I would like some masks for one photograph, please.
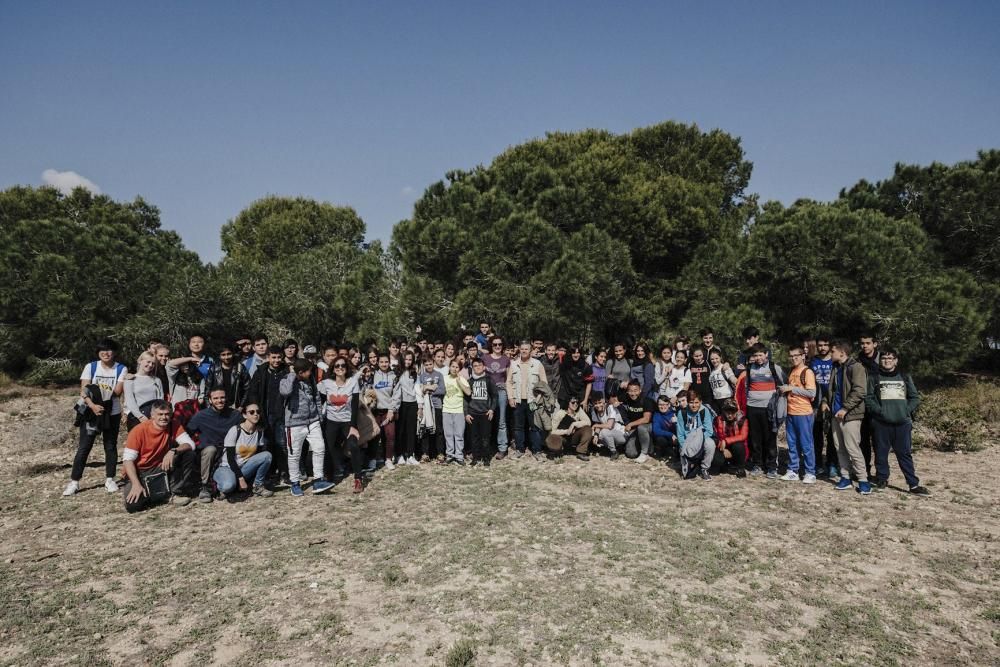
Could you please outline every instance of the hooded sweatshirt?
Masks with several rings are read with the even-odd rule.
[[[472,395],[465,396],[465,413],[469,415],[484,415],[491,410],[496,411],[497,405],[497,388],[492,379],[485,373],[481,375],[470,374],[469,383]]]
[[[302,382],[295,373],[289,373],[281,379],[279,386],[280,395],[285,398],[284,424],[288,427],[305,426],[320,420],[322,405],[322,396],[317,387],[310,382]]]
[[[372,379],[377,401],[376,405],[376,409],[381,410],[391,410],[398,413],[401,400],[401,388],[398,382],[396,373],[391,370],[386,372],[376,369]]]

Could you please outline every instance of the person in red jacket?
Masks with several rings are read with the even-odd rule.
[[[746,465],[748,430],[748,425],[744,415],[739,409],[736,401],[731,398],[725,400],[721,414],[715,418],[714,426],[717,448],[712,465],[713,471],[722,472],[727,469],[735,471],[736,476],[742,478],[746,476]]]

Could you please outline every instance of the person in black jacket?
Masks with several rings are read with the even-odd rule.
[[[279,346],[270,346],[268,350],[268,360],[266,365],[258,366],[249,383],[244,404],[257,403],[261,408],[265,425],[265,432],[272,447],[273,462],[272,473],[281,476],[281,483],[289,485],[287,458],[287,440],[284,419],[284,400],[279,391],[280,382],[289,371],[285,361],[285,351]]]
[[[206,395],[210,395],[213,389],[220,388],[224,389],[226,393],[226,406],[235,408],[243,405],[247,393],[250,377],[245,367],[238,360],[232,347],[224,344],[219,354],[219,364],[214,366],[207,376],[206,381],[207,386]]]

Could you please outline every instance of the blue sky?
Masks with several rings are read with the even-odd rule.
[[[0,1],[0,187],[42,184],[45,170],[73,171],[119,200],[141,195],[160,208],[164,226],[176,230],[207,262],[220,259],[219,227],[254,200],[268,194],[301,195],[354,207],[368,224],[368,238],[389,238],[393,224],[409,215],[422,190],[452,169],[487,164],[506,147],[552,132],[597,127],[620,132],[670,119],[738,135],[754,168],[750,191],[788,203],[801,196],[827,200],[860,178],[886,178],[896,162],[951,162],[974,158],[977,149],[1000,146],[1000,2],[683,3],[277,2],[61,3]]]

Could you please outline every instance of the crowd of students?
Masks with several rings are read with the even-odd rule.
[[[898,351],[863,335],[855,358],[849,341],[822,336],[789,346],[789,370],[775,363],[755,328],[744,329],[745,347],[731,363],[706,328],[695,346],[683,336],[653,352],[644,341],[589,350],[541,340],[508,341],[482,322],[478,334],[447,341],[393,339],[385,349],[339,344],[300,347],[294,339],[276,347],[263,334],[240,338],[209,356],[202,335],[190,336],[184,356],[172,357],[169,347],[157,339],[137,359],[133,372],[117,360],[118,345],[108,338],[97,345],[97,359],[83,367],[77,413],[79,442],[65,496],[77,494],[88,456],[98,436],[103,439],[107,492],[120,491],[115,477],[120,426],[124,422],[128,431],[123,457],[125,508],[131,513],[161,501],[184,504],[255,495],[269,498],[279,486],[296,496],[326,493],[346,479],[357,494],[378,470],[431,463],[488,467],[494,462],[529,455],[538,461],[568,454],[587,462],[594,453],[643,463],[660,460],[686,478],[709,480],[722,473],[812,484],[826,476],[841,490],[855,489],[864,496],[889,484],[889,451],[894,453],[910,494],[929,495],[916,476],[911,450],[912,416],[921,400],[911,377],[900,371]],[[783,425],[788,446],[786,470],[779,478],[778,434]]]

